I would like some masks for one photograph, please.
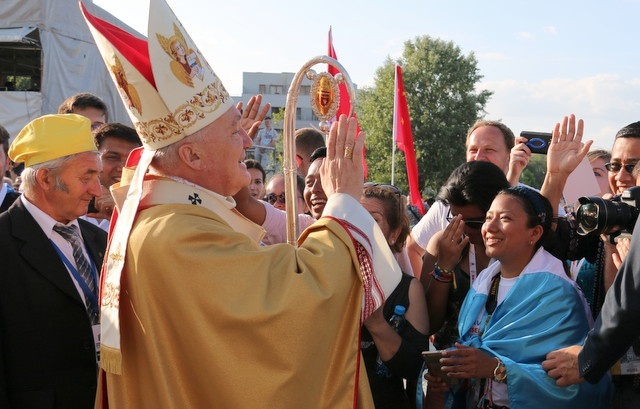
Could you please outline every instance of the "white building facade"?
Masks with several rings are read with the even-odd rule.
[[[270,116],[283,112],[286,105],[286,99],[289,88],[294,78],[295,73],[286,72],[280,73],[243,72],[243,92],[241,96],[233,96],[234,99],[243,101],[245,104],[253,96],[259,94],[263,95],[263,104],[267,103],[271,103],[271,109]],[[310,100],[309,96],[311,87],[311,80],[304,78],[300,88],[296,111],[297,128],[313,126],[318,127],[318,120],[311,110]],[[280,131],[282,130],[282,121],[274,121],[274,128]]]

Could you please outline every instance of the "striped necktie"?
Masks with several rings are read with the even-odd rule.
[[[97,293],[96,283],[94,279],[91,266],[84,254],[83,249],[83,244],[78,231],[77,226],[73,225],[68,226],[57,224],[52,228],[71,244],[73,251],[73,256],[78,272],[85,282],[87,286],[95,296]],[[87,297],[85,297],[87,309],[90,313],[93,325],[98,323],[98,312],[93,310],[93,308]]]

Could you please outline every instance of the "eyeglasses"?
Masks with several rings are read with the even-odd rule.
[[[477,230],[481,229],[481,228],[485,221],[485,220],[484,216],[483,218],[478,218],[462,219],[466,226],[472,229]],[[446,217],[447,222],[451,222],[455,216],[451,215],[451,210],[449,210],[448,214]]]
[[[632,173],[636,165],[636,163],[632,163],[624,164],[617,162],[609,162],[604,165],[607,170],[608,171],[614,173],[618,173],[620,172],[623,167],[627,173]]]
[[[284,193],[277,195],[273,193],[270,193],[265,196],[263,200],[273,205],[274,204],[278,201],[283,204],[287,204],[286,203],[285,193]],[[298,194],[297,198],[302,198],[302,196]]]
[[[275,204],[278,200],[279,201],[284,204],[286,203],[285,194],[283,193],[279,195],[273,194],[275,193],[269,193],[271,194],[267,194],[264,198],[264,200],[271,204]]]

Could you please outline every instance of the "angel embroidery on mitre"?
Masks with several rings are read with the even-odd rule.
[[[165,37],[160,34],[156,34],[158,41],[162,48],[172,59],[170,63],[171,70],[178,80],[189,87],[193,87],[193,78],[196,77],[203,81],[204,73],[201,61],[194,49],[187,47],[184,36],[176,24],[174,22],[174,35],[168,38]]]
[[[138,93],[136,89],[133,85],[128,83],[124,68],[119,58],[115,54],[114,59],[115,65],[109,66],[117,84],[117,87],[125,103],[129,109],[136,109],[140,115],[142,112],[142,104]]]

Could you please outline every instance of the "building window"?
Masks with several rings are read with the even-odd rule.
[[[40,43],[39,29],[32,27],[20,27],[16,28],[10,28],[0,29],[0,90],[5,91],[40,91],[41,86],[42,68],[42,51]]]
[[[264,84],[259,84],[259,89],[258,93],[261,94],[266,94],[266,85]]]
[[[283,94],[283,86],[281,85],[270,85],[269,88],[270,92],[268,93],[277,95],[279,94]]]
[[[310,93],[311,86],[309,85],[302,85],[300,88],[300,94],[305,95],[309,95]]]
[[[296,107],[296,120],[302,120],[302,109],[298,107],[297,109]]]

